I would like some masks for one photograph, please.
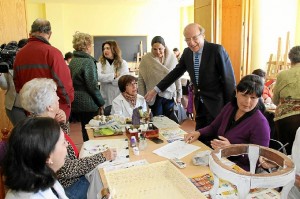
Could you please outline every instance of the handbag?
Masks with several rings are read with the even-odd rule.
[[[174,110],[177,116],[177,117],[180,125],[186,118],[187,120],[187,115],[185,110],[182,104],[180,103],[178,103],[174,105]]]

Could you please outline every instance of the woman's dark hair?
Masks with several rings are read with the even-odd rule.
[[[116,68],[117,68],[121,67],[122,63],[122,55],[121,50],[116,41],[112,40],[107,40],[109,41],[105,41],[102,45],[102,54],[99,59],[99,62],[103,65],[101,66],[105,66],[106,62],[106,59],[104,55],[104,48],[105,44],[108,44],[110,46],[112,53],[114,57],[114,61],[113,63]]]
[[[264,70],[260,69],[257,69],[255,70],[251,73],[259,76],[263,78],[267,77],[266,76],[266,72]]]
[[[163,45],[165,48],[165,43],[164,39],[160,36],[156,36],[152,39],[151,44],[152,47],[154,43],[159,43]]]
[[[47,159],[49,158],[50,154],[55,148],[55,146],[59,139],[60,135],[60,126],[54,119],[46,117],[33,117],[31,118],[27,118],[16,125],[13,130],[8,141],[8,149],[4,161],[3,168],[5,179],[5,184],[8,188],[16,191],[37,192],[40,190],[44,190],[54,185],[56,178],[54,171],[46,164]]]
[[[264,87],[262,79],[260,76],[253,74],[249,75],[247,75],[242,78],[236,87],[236,91],[239,92],[241,92],[247,94],[255,94],[259,99],[257,106],[263,113],[265,111],[265,107],[262,100],[261,99],[261,95],[262,97]],[[231,101],[234,106],[237,107],[237,100],[235,96],[236,96],[236,92],[235,91]]]
[[[65,55],[64,60],[69,60],[67,59],[73,58],[73,53],[71,52],[67,52]]]
[[[124,75],[120,77],[118,81],[118,85],[120,92],[125,92],[126,90],[126,85],[132,82],[137,80],[134,76],[130,75]]]

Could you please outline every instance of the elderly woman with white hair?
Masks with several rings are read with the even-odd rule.
[[[116,152],[109,149],[107,151],[93,155],[93,156],[78,159],[78,151],[75,145],[69,136],[65,132],[65,138],[68,143],[67,152],[68,150],[68,155],[64,165],[57,173],[57,177],[59,181],[63,186],[68,197],[74,199],[83,199],[87,198],[87,192],[90,184],[84,175],[95,169],[97,165],[106,161],[114,160],[116,156]],[[63,127],[66,121],[66,116],[64,112],[59,107],[59,98],[56,93],[57,86],[55,82],[51,79],[41,78],[36,78],[24,84],[24,85],[20,91],[20,96],[22,107],[27,111],[33,116],[38,117],[48,117],[55,118],[61,125]],[[63,130],[66,128],[62,128]]]

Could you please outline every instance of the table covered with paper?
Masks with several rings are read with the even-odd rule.
[[[211,149],[199,141],[188,144],[183,141],[184,134],[191,131],[194,127],[194,122],[187,122],[182,127],[165,117],[154,117],[154,125],[159,128],[159,138],[165,141],[161,144],[157,144],[147,139],[147,146],[145,150],[140,150],[138,155],[134,155],[132,148],[123,141],[128,140],[125,134],[119,136],[105,137],[94,137],[92,131],[88,128],[88,133],[92,146],[83,144],[80,154],[85,153],[85,154],[92,153],[96,146],[117,148],[118,156],[116,160],[108,163],[101,167],[100,173],[104,186],[109,188],[112,198],[128,198],[132,199],[137,198],[141,199],[154,198],[168,198],[172,196],[172,198],[209,198],[207,191],[199,188],[200,183],[196,182],[194,178],[210,174],[209,166],[204,165],[196,166],[192,160],[194,156],[203,152],[207,154]],[[171,164],[168,159],[177,158],[186,163],[186,168],[180,169]],[[218,198],[237,198],[235,192],[224,192],[230,194],[226,197],[220,193]]]

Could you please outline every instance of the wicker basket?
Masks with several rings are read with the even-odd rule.
[[[161,162],[155,163],[147,165],[132,167],[127,169],[115,171],[110,172],[106,173],[106,177],[111,194],[113,199],[159,199],[163,198],[182,199],[205,199],[206,197],[191,183],[189,179],[184,176],[175,166],[168,161],[163,161]]]

